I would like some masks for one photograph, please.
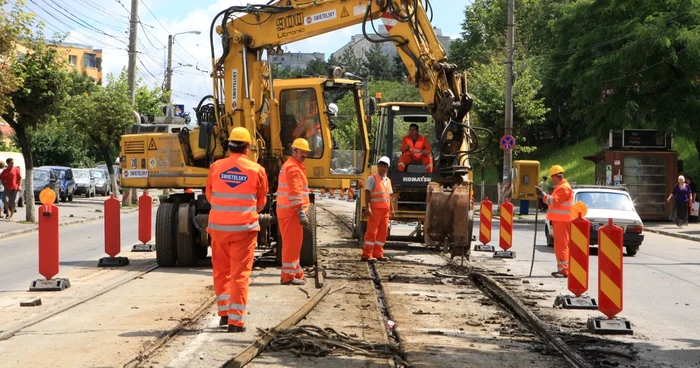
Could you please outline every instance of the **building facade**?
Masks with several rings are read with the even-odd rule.
[[[339,58],[345,54],[346,50],[350,50],[356,58],[364,59],[365,53],[372,49],[375,44],[368,41],[362,33],[357,35],[351,36],[351,40],[332,54],[335,58]],[[391,42],[380,43],[382,52],[388,56],[392,60],[397,54],[396,46]],[[439,40],[449,56],[451,38],[448,36],[443,36],[441,29],[434,27],[434,30]],[[384,27],[380,25],[378,28],[378,32],[380,36],[390,36]]]
[[[67,61],[68,67],[73,69],[79,74],[86,73],[95,83],[100,84],[102,83],[102,49],[94,49],[92,46],[74,43],[61,43],[51,45],[59,50],[59,53],[64,60]]]
[[[325,61],[325,54],[316,52],[312,53],[306,53],[299,52],[295,53],[285,53],[282,55],[274,55],[271,60],[271,64],[276,66],[280,69],[293,70],[305,69],[308,63],[316,59],[320,60]]]

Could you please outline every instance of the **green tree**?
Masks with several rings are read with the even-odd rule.
[[[327,62],[319,58],[315,58],[307,63],[307,65],[303,72],[304,75],[317,76],[327,76],[329,67]]]
[[[475,65],[469,72],[470,86],[470,92],[475,100],[475,106],[471,116],[473,125],[483,127],[493,131],[496,140],[502,135],[504,122],[505,80],[505,65],[493,59],[488,63]],[[514,156],[523,153],[531,152],[536,149],[526,137],[528,127],[542,122],[547,112],[543,99],[537,95],[542,86],[537,79],[527,69],[517,68],[518,77],[514,84],[513,135],[516,139],[517,144],[514,150]],[[486,165],[493,167],[502,167],[502,151],[494,139],[485,153]],[[486,145],[485,141],[480,143]]]
[[[165,96],[163,90],[160,88],[155,87],[150,89],[145,85],[141,85],[136,90],[135,96],[136,106],[136,111],[147,116],[149,121],[153,121],[156,116],[162,115],[162,108]]]
[[[75,167],[85,167],[93,165],[95,163],[88,153],[86,138],[73,124],[60,121],[56,121],[48,124],[43,125],[30,132],[32,149],[33,158],[35,166],[56,165]]]
[[[106,87],[99,86],[94,93],[76,96],[70,106],[75,125],[81,130],[85,132],[92,143],[101,154],[101,158],[107,166],[112,182],[113,188],[116,188],[116,178],[112,165],[118,155],[121,136],[127,128],[133,124],[133,111],[127,94],[128,86],[126,78],[126,71],[122,72],[117,78],[110,74]]]
[[[4,66],[14,64],[17,60],[17,45],[22,43],[31,33],[30,27],[32,22],[33,16],[23,11],[25,0],[15,0],[15,6],[8,12],[9,2],[6,0],[0,0],[0,115],[6,114],[12,107],[12,95],[21,85],[22,81],[20,77],[16,74],[14,69]]]
[[[383,52],[380,44],[374,44],[369,50],[364,53],[363,68],[366,72],[368,77],[377,80],[389,80],[393,75],[392,60]]]
[[[391,79],[398,82],[405,82],[408,76],[408,71],[403,61],[398,53],[393,57],[393,64],[391,74]]]
[[[700,152],[700,97],[700,84],[697,79],[700,72],[700,36],[696,28],[700,20],[700,9],[696,1],[688,0],[651,2],[639,0],[620,2],[609,0],[598,0],[586,2],[574,2],[564,8],[563,16],[552,22],[552,30],[555,35],[556,49],[550,58],[558,87],[570,91],[567,102],[573,109],[573,117],[586,128],[579,133],[589,135],[606,136],[609,129],[634,128],[657,128],[668,133],[691,137]]]
[[[17,79],[22,81],[21,87],[11,94],[12,107],[2,116],[14,130],[17,141],[21,149],[25,162],[25,185],[26,221],[36,222],[33,187],[33,171],[34,165],[30,137],[31,131],[45,124],[55,121],[54,116],[58,114],[66,96],[67,75],[64,71],[64,62],[55,48],[46,45],[40,30],[35,40],[25,39],[23,43],[29,51],[11,67]]]
[[[272,75],[274,79],[288,79],[296,77],[296,75],[300,73],[296,70],[292,70],[288,67],[281,67],[278,65],[273,64],[271,69]]]
[[[363,63],[363,59],[356,57],[352,50],[349,48],[347,48],[338,59],[341,65],[346,68],[346,70],[356,75],[361,76],[366,76],[366,71]]]

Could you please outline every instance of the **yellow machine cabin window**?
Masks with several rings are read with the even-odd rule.
[[[321,158],[323,154],[323,140],[316,93],[314,89],[309,88],[307,89],[291,89],[283,90],[280,94],[280,116],[282,128],[281,138],[285,154],[291,154],[291,145],[296,138],[305,138],[309,143],[311,151],[307,157],[312,158]]]
[[[329,124],[331,131],[332,146],[331,165],[331,175],[342,175],[357,174],[362,172],[366,153],[364,137],[364,127],[362,115],[357,95],[352,87],[348,86],[324,90],[325,101],[329,104],[328,113]]]

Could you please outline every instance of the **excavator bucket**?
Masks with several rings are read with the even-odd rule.
[[[470,188],[466,185],[456,185],[449,188],[433,182],[428,185],[427,192],[424,236],[426,245],[444,247],[443,251],[450,250],[451,258],[458,257],[463,257],[468,259],[472,235],[473,213],[470,202]]]

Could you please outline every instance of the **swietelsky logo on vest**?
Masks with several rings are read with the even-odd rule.
[[[246,182],[248,180],[248,176],[241,173],[241,170],[236,167],[234,167],[220,174],[220,179],[224,181],[226,184],[232,188],[236,188],[239,185]]]

